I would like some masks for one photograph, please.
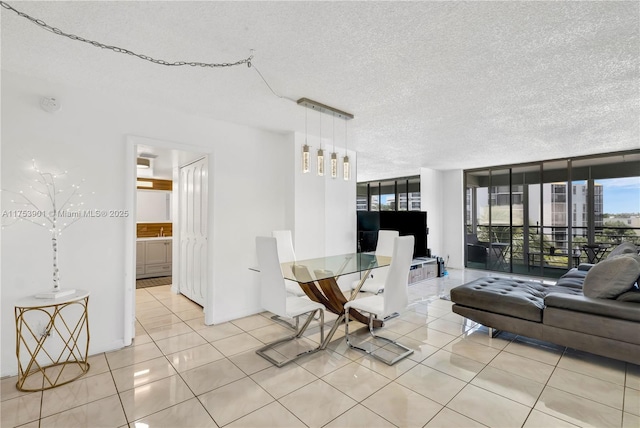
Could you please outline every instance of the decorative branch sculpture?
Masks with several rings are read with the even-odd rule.
[[[16,205],[23,206],[23,210],[13,210],[11,214],[3,211],[3,217],[13,217],[12,224],[19,220],[28,221],[38,226],[47,228],[51,234],[51,239],[53,255],[53,293],[60,292],[60,281],[58,263],[58,239],[63,231],[82,218],[79,212],[71,212],[72,207],[78,208],[85,203],[77,200],[82,198],[79,185],[72,184],[69,188],[62,189],[58,186],[57,179],[67,174],[67,170],[61,173],[48,172],[40,170],[37,165],[35,159],[32,159],[32,167],[38,176],[29,187],[32,192],[46,197],[46,206],[41,206],[34,202],[33,198],[26,195],[24,191],[15,192],[4,190],[18,198],[10,201]]]

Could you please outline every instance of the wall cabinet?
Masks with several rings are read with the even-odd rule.
[[[172,239],[152,239],[148,240],[138,241],[136,247],[136,279],[164,276],[170,276],[172,273]]]

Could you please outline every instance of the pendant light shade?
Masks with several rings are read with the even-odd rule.
[[[302,172],[307,174],[310,170],[310,159],[309,146],[306,144],[303,145],[302,158]]]
[[[350,165],[349,158],[346,154],[343,159],[343,177],[345,181],[348,181],[350,178]]]
[[[319,110],[319,148],[317,152],[317,176],[324,176],[324,167],[325,169],[324,160],[324,153],[322,149],[322,112],[323,111]]]
[[[302,172],[307,174],[310,170],[310,158],[309,147],[307,141],[308,134],[307,129],[307,111],[305,108],[305,144],[303,145],[302,158]]]
[[[350,163],[348,155],[348,142],[347,127],[347,123],[345,120],[345,155],[343,159],[343,178],[346,182],[350,180]]]
[[[333,152],[332,154],[331,152],[331,161],[330,159],[331,165],[331,176],[333,179],[337,178],[338,172],[338,166],[337,153]]]
[[[324,154],[323,150],[319,149],[317,153],[317,172],[318,176],[324,176],[325,169]]]
[[[333,179],[337,178],[338,172],[338,166],[337,155],[335,151],[335,112],[332,116],[332,130],[333,150],[330,159],[330,170],[331,178]]]

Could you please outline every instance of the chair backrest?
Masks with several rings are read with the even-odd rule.
[[[414,239],[413,235],[409,235],[395,238],[391,264],[386,278],[384,292],[383,296],[384,300],[384,317],[406,308],[408,304],[408,276],[413,257]]]
[[[375,255],[380,256],[392,256],[394,247],[394,240],[399,236],[399,232],[394,230],[380,230],[378,233],[378,238],[375,253]]]
[[[282,263],[285,262],[295,261],[295,254],[293,245],[292,240],[292,235],[290,230],[277,230],[272,232],[272,236],[277,239],[277,250],[280,262]]]
[[[256,237],[256,246],[259,270],[260,270],[260,292],[262,308],[280,316],[286,315],[286,290],[278,256],[276,238],[270,237]]]

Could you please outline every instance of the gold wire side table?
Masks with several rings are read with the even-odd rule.
[[[21,299],[15,303],[16,339],[16,352],[18,363],[18,380],[16,384],[17,389],[23,391],[39,391],[53,388],[74,381],[86,373],[91,366],[87,363],[89,342],[88,308],[89,292],[85,290],[75,290],[74,294],[60,298],[43,299],[32,296]]]

